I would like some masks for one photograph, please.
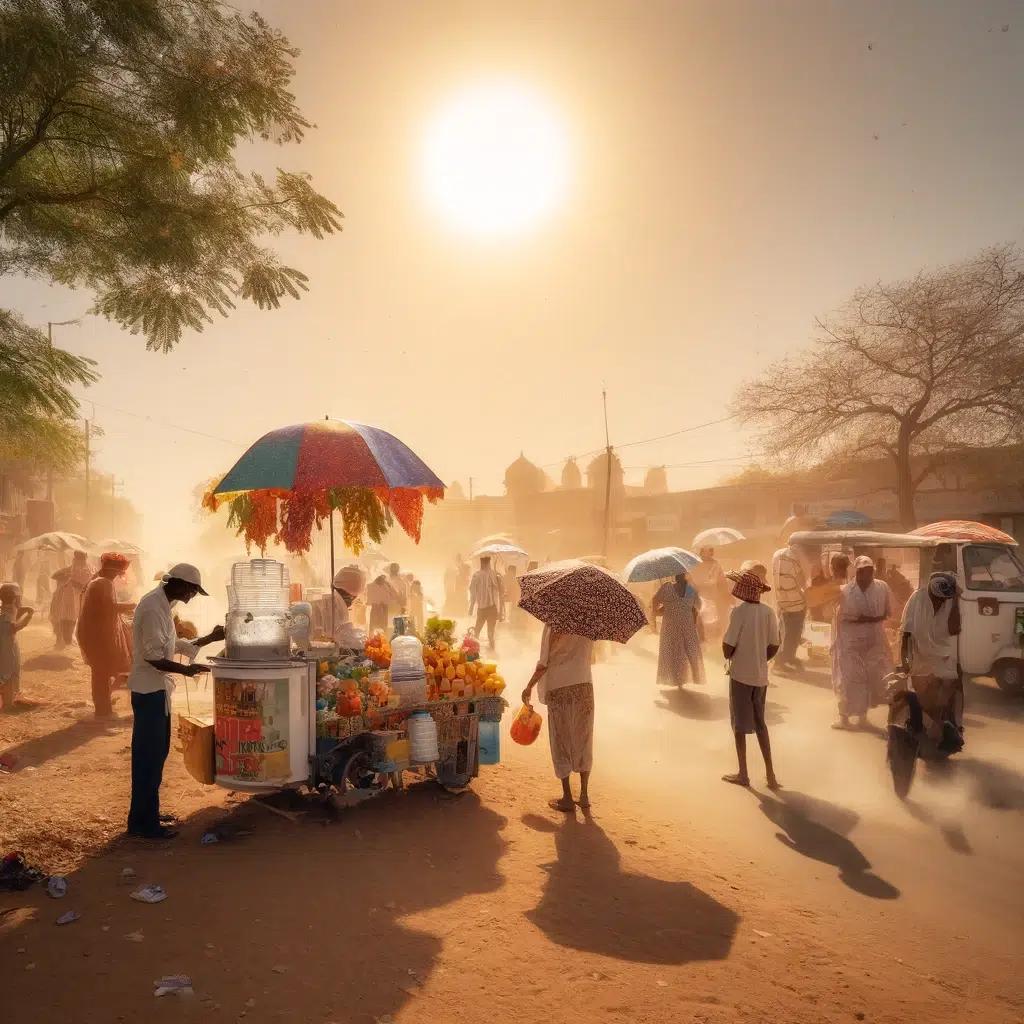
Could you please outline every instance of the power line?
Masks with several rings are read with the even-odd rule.
[[[654,437],[619,444],[612,446],[613,450],[617,450],[655,442],[733,420],[735,415],[729,415],[713,420],[697,424]],[[605,452],[605,448],[599,448],[570,457],[574,458],[584,458]],[[565,459],[544,464],[539,468],[551,468],[562,464]]]
[[[208,439],[218,441],[236,448],[245,447],[241,442],[214,435],[152,416],[140,414],[108,405],[101,402],[95,402],[91,404],[118,414],[153,423],[167,428],[184,432]]]
[[[684,428],[665,434],[641,440],[629,442],[624,444],[614,446],[620,449],[627,448],[662,440],[726,422],[734,418],[734,414],[718,419]]]

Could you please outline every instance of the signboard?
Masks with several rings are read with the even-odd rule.
[[[671,533],[678,532],[680,528],[680,520],[678,515],[674,514],[659,514],[657,515],[651,515],[646,517],[646,528],[648,533]]]
[[[287,678],[253,680],[217,678],[214,684],[216,773],[218,777],[229,777],[242,782],[269,782],[288,779],[290,768],[288,724],[289,686]]]

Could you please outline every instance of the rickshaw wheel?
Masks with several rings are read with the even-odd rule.
[[[1024,692],[1024,662],[1017,659],[1005,659],[996,663],[993,672],[995,680],[1000,689],[1005,692],[1017,694]]]
[[[890,725],[888,729],[887,752],[887,759],[892,776],[895,792],[900,799],[906,799],[911,788],[915,773],[919,747],[918,739],[908,730],[902,727]]]

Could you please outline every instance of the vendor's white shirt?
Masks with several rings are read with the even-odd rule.
[[[339,594],[333,592],[334,608],[334,627],[333,640],[338,646],[340,650],[362,650],[366,640],[366,632],[358,627],[352,622],[350,608]],[[331,620],[331,608],[325,596],[324,601],[324,612],[325,626],[329,627]]]
[[[767,648],[780,646],[778,621],[773,609],[762,603],[744,601],[732,609],[728,626],[723,639],[724,644],[734,648],[729,674],[731,679],[749,686],[765,687],[769,684],[768,671]]]
[[[594,642],[585,636],[556,632],[546,625],[543,632],[540,656],[538,666],[545,666],[546,670],[538,683],[538,698],[544,705],[548,694],[563,687],[592,682],[591,666]]]
[[[170,605],[162,584],[142,597],[135,610],[133,624],[133,663],[128,679],[129,688],[135,693],[152,693],[164,690],[168,696],[168,714],[170,697],[176,685],[174,677],[155,668],[147,662],[164,659],[172,660],[176,654],[185,655],[191,663],[201,648],[177,637]]]

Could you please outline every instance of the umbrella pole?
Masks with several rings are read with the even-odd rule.
[[[335,602],[334,597],[333,582],[335,575],[335,552],[334,529],[333,523],[334,519],[334,509],[332,508],[330,513],[329,522],[330,550],[330,580],[329,585],[331,617],[331,636],[333,640],[335,633]]]

